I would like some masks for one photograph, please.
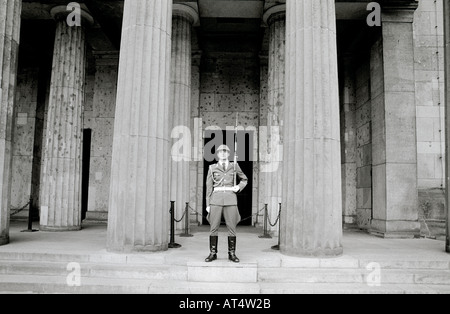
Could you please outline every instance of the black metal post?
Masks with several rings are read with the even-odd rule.
[[[189,203],[186,203],[185,214],[185,229],[184,234],[181,234],[180,237],[193,237],[193,235],[191,234],[189,234],[190,216],[189,215]]]
[[[265,212],[264,227],[264,231],[263,235],[259,236],[259,238],[263,238],[270,239],[272,238],[268,232],[267,228],[268,214],[268,204],[265,204]]]
[[[281,202],[279,205],[279,215],[278,224],[279,222],[278,231],[278,244],[274,246],[272,246],[272,249],[275,250],[280,250],[280,243],[281,227]]]
[[[173,201],[171,201],[170,216],[171,223],[170,230],[170,242],[168,246],[170,248],[179,248],[182,246],[179,244],[175,243],[175,212],[174,214],[175,202]]]
[[[33,230],[32,226],[33,212],[33,198],[34,197],[30,196],[29,205],[28,223],[28,229],[20,232],[36,232],[39,230]]]
[[[445,108],[446,130],[446,252],[450,253],[450,185],[450,139],[450,0],[443,0],[444,22],[444,29],[445,63]]]

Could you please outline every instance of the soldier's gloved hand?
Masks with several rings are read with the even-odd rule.
[[[240,187],[238,186],[234,186],[233,188],[233,192],[238,193],[240,191]]]
[[[209,205],[206,209],[207,212],[210,213],[211,209]]]

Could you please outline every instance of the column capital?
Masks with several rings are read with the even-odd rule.
[[[279,17],[284,16],[285,18],[286,12],[286,4],[279,4],[281,5],[276,5],[271,7],[264,12],[263,16],[263,20],[264,24],[268,26],[272,22],[274,17],[281,16]]]
[[[414,14],[419,5],[416,2],[407,4],[403,3],[399,3],[395,1],[389,4],[382,4],[382,18],[383,22],[411,23],[413,22],[414,18]]]
[[[59,5],[61,6],[56,6],[51,9],[50,12],[51,16],[57,21],[64,20],[68,17],[67,16],[73,12],[69,7],[64,5]],[[85,9],[81,7],[80,6],[80,11],[81,19],[83,23],[84,26],[91,26],[95,23],[94,19],[90,13]]]
[[[196,50],[192,51],[192,65],[196,66],[200,66],[203,53],[203,51],[201,50]]]
[[[188,5],[182,4],[174,4],[173,7],[173,17],[183,17],[188,18],[193,26],[198,26],[199,24],[199,17],[198,10]]]
[[[119,59],[119,55],[120,55],[119,51],[93,51],[94,59],[95,57],[96,66],[111,66],[118,65]]]

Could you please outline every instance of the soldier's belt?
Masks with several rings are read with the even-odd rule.
[[[214,192],[232,192],[233,190],[233,188],[231,187],[215,187],[214,190]]]

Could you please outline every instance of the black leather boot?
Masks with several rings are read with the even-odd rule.
[[[210,236],[210,254],[205,260],[205,262],[211,262],[217,259],[217,254],[218,240],[218,236]]]
[[[229,260],[235,263],[239,263],[240,262],[239,258],[235,255],[236,247],[236,237],[228,237],[228,250]]]

